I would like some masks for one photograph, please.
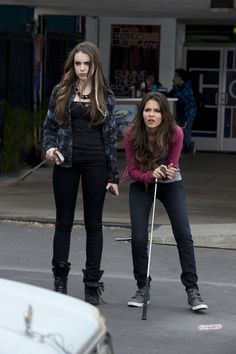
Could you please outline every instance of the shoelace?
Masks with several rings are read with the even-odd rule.
[[[136,298],[141,295],[144,295],[145,291],[142,289],[138,289],[135,294],[132,298]]]
[[[97,283],[99,284],[99,287],[97,289],[99,301],[103,302],[101,303],[105,303],[105,302],[102,298],[101,296],[103,291],[104,293],[105,286],[104,288],[104,283],[102,282]]]
[[[104,288],[104,284],[103,282],[99,282],[98,285],[98,287],[88,287],[88,296],[92,296],[92,298],[95,293],[96,293],[97,297],[98,295],[98,300],[103,303],[105,303],[105,302],[102,298],[101,296],[104,291],[105,287]]]
[[[193,290],[189,292],[189,294],[191,298],[192,299],[196,298],[200,300],[198,301],[203,301],[201,298],[200,294],[197,290]]]
[[[65,279],[64,279],[60,277],[56,277],[55,280],[57,291],[57,292],[62,293],[64,293],[62,292],[66,289],[65,284]]]

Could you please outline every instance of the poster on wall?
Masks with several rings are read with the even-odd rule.
[[[160,44],[160,26],[150,25],[112,25],[111,36],[110,75],[110,84],[111,88],[117,97],[131,97],[135,87],[136,92],[140,87],[141,83],[145,80],[145,76],[150,73],[154,75],[156,83],[158,82],[159,70]]]
[[[136,115],[138,110],[138,103],[135,103],[127,101],[125,103],[119,102],[117,102],[117,103],[114,110],[114,114],[116,119],[117,131],[117,148],[120,149],[124,149],[124,136],[126,131],[128,127],[132,122]]]

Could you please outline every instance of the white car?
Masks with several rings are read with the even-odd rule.
[[[67,295],[59,294],[49,290],[30,285],[4,279],[0,279],[0,354],[67,354],[112,354],[113,352],[109,332],[108,334],[104,319],[97,308],[82,301]]]

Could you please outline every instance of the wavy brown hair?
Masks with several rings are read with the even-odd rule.
[[[92,79],[91,80],[92,85],[91,100],[90,110],[91,120],[91,124],[97,125],[103,122],[105,118],[105,110],[104,89],[107,85],[103,70],[101,61],[100,52],[98,48],[93,43],[86,41],[78,44],[71,50],[65,63],[63,73],[56,96],[56,103],[55,112],[57,120],[60,124],[64,123],[67,117],[65,113],[68,100],[72,92],[75,88],[75,84],[78,78],[75,72],[74,65],[74,58],[76,53],[81,52],[88,55],[90,59],[90,65],[88,75],[88,80]],[[84,86],[87,84],[85,82]]]
[[[164,152],[165,148],[169,141],[171,136],[176,128],[176,123],[172,114],[170,110],[168,102],[166,97],[160,93],[156,93],[150,92],[145,95],[142,100],[139,107],[138,112],[133,123],[133,129],[131,130],[130,139],[132,146],[134,158],[139,164],[142,170],[147,170],[154,169],[160,164],[161,158]],[[151,140],[151,134],[147,130],[144,121],[143,116],[143,112],[147,103],[150,99],[159,103],[162,116],[162,121],[160,125],[155,129]]]

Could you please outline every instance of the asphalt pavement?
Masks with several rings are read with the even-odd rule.
[[[177,250],[174,243],[169,221],[161,205],[157,203],[151,266],[151,303],[148,307],[148,317],[146,321],[141,320],[141,309],[127,307],[127,302],[137,289],[133,278],[130,242],[130,226],[128,204],[128,195],[129,181],[120,186],[120,196],[115,198],[107,194],[104,212],[104,249],[102,263],[104,271],[105,292],[103,297],[106,302],[99,307],[106,320],[108,328],[112,336],[115,354],[200,354],[236,354],[236,310],[235,303],[236,281],[235,269],[236,247],[236,173],[235,154],[202,153],[198,151],[196,155],[181,158],[180,164],[185,185],[191,226],[194,240],[197,266],[201,293],[209,307],[208,312],[196,314],[189,309],[185,292],[180,280],[180,268]],[[50,263],[52,254],[53,225],[55,220],[55,209],[51,183],[52,165],[40,168],[21,182],[20,177],[30,169],[23,169],[19,175],[9,176],[0,176],[0,277],[20,281],[52,290],[53,283]],[[80,192],[79,194],[74,227],[72,234],[70,260],[72,267],[69,278],[69,295],[83,299],[82,269],[85,261],[85,233],[83,225],[83,212]],[[125,167],[124,153],[119,152],[118,159],[121,174]]]
[[[105,284],[105,291],[103,295],[105,302],[98,307],[106,320],[107,326],[111,334],[115,354],[183,354],[236,354],[236,319],[235,294],[236,290],[235,259],[236,255],[234,250],[211,248],[195,248],[200,288],[202,296],[209,306],[208,311],[203,313],[193,313],[187,303],[187,299],[184,288],[179,280],[180,270],[177,248],[173,246],[154,244],[152,250],[151,273],[152,278],[151,289],[151,302],[148,306],[147,321],[142,321],[141,316],[142,309],[128,307],[127,302],[137,289],[132,273],[132,267],[130,242],[126,241],[118,242],[117,238],[125,238],[129,236],[129,229],[117,227],[104,227],[104,249],[101,269],[105,271],[102,279]],[[1,220],[0,225],[0,277],[15,280],[49,289],[53,288],[53,282],[50,264],[52,248],[53,225],[37,223],[31,223],[7,221]],[[77,225],[74,229],[72,235],[70,258],[72,266],[68,282],[68,288],[69,296],[83,299],[82,269],[85,261],[85,232],[82,226]]]

